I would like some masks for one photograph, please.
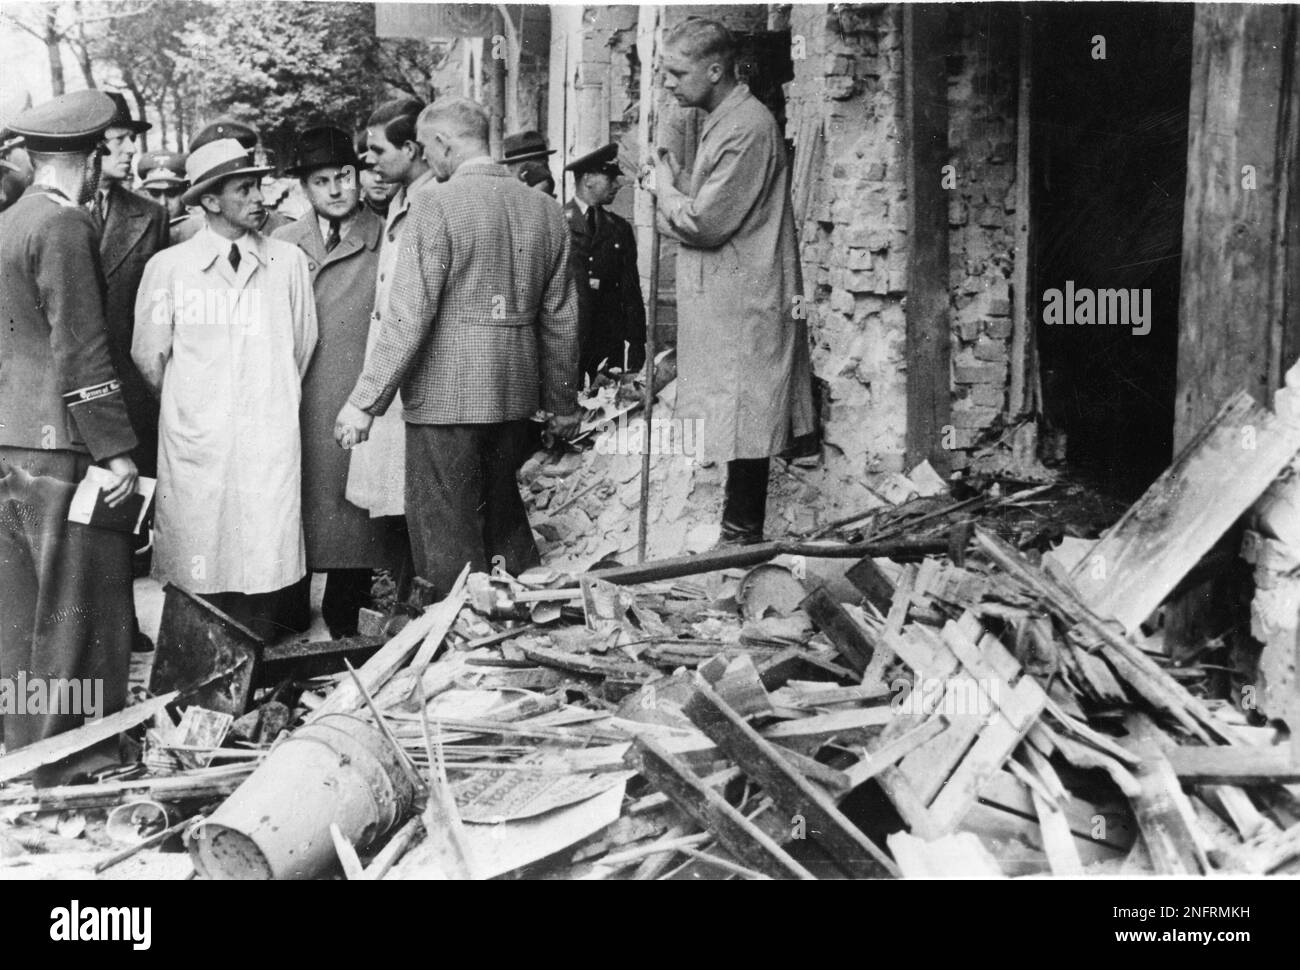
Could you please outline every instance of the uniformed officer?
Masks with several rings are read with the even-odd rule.
[[[228,119],[220,119],[201,130],[192,140],[188,148],[190,155],[210,142],[225,139],[235,139],[246,150],[252,152],[257,148],[260,137],[257,131],[244,123]],[[188,217],[172,227],[171,238],[172,245],[185,241],[194,236],[206,223],[201,209],[197,209]],[[256,230],[264,235],[270,236],[276,230],[294,221],[267,207],[263,222]]]
[[[0,347],[0,647],[0,678],[97,681],[103,688],[99,711],[46,707],[43,713],[7,714],[3,720],[5,746],[11,750],[80,725],[85,714],[110,714],[124,706],[133,626],[130,537],[125,533],[66,522],[72,494],[92,462],[105,467],[112,478],[105,497],[117,506],[134,491],[138,472],[130,454],[137,444],[109,350],[96,226],[90,213],[75,203],[83,191],[89,160],[117,111],[112,99],[100,91],[84,91],[62,96],[29,110],[10,122],[11,132],[24,137],[34,171],[33,184],[0,217],[0,317],[6,324]],[[37,777],[49,783],[115,760],[115,744],[85,752],[76,762],[52,766]]]
[[[169,219],[169,226],[173,228],[188,217],[181,196],[189,184],[184,175],[188,153],[159,151],[147,152],[139,158],[137,173],[142,181],[140,192],[166,209]]]
[[[645,307],[640,287],[634,231],[627,221],[604,208],[615,199],[619,188],[618,145],[609,144],[568,164],[565,169],[574,173],[575,195],[563,208],[573,239],[573,263],[579,298],[580,364],[583,374],[594,375],[597,371],[615,367],[637,372],[645,361]]]

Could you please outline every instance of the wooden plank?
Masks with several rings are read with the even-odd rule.
[[[801,602],[800,606],[818,629],[825,633],[847,664],[860,676],[865,672],[874,652],[874,646],[864,631],[822,584],[816,588]]]
[[[89,721],[82,726],[44,739],[0,756],[0,783],[12,780],[71,756],[147,721],[179,696],[179,692],[173,691],[131,706],[106,717]]]
[[[851,788],[855,788],[874,777],[886,768],[896,763],[911,752],[940,734],[946,729],[947,723],[943,717],[935,717],[924,722],[919,726],[896,738],[870,753],[868,757],[844,770],[843,774],[847,777]]]
[[[845,576],[862,595],[883,614],[887,614],[893,601],[895,586],[875,562],[873,557],[864,557],[846,572]]]
[[[747,820],[732,806],[697,777],[684,762],[648,738],[637,738],[627,756],[627,762],[673,801],[675,805],[702,828],[714,834],[720,843],[743,864],[775,878],[813,879],[812,874],[795,860],[772,839]]]
[[[1030,17],[1021,17],[1019,42],[1015,182],[1014,256],[1011,276],[1012,326],[1009,360],[1009,390],[1006,408],[1008,420],[1012,423],[1022,415],[1036,411],[1035,373],[1034,324],[1031,314],[1035,307],[1030,298],[1033,261],[1031,207],[1031,165],[1032,48],[1033,22]]]
[[[719,746],[748,776],[757,781],[784,815],[805,817],[813,837],[849,875],[864,878],[879,875],[876,865],[897,876],[892,860],[842,814],[825,792],[812,785],[782,757],[782,753],[757,733],[710,688],[707,682],[696,676],[693,694],[682,709],[687,717]]]
[[[1211,872],[1195,812],[1169,762],[1155,739],[1158,731],[1144,715],[1131,714],[1124,722],[1130,734],[1123,741],[1124,746],[1144,759],[1134,773],[1141,788],[1140,792],[1130,800],[1155,872],[1164,875],[1202,875]]]
[[[903,134],[907,189],[907,249],[906,378],[907,396],[905,444],[908,468],[928,459],[936,471],[946,479],[951,466],[949,451],[942,446],[946,426],[951,424],[951,363],[948,194],[943,187],[942,168],[948,161],[947,7],[941,4],[909,5],[903,6]]]
[[[1230,396],[1242,389],[1261,401],[1280,384],[1281,372],[1293,362],[1298,351],[1292,339],[1288,356],[1281,353],[1283,319],[1287,319],[1287,292],[1293,278],[1287,274],[1288,220],[1298,203],[1287,191],[1294,173],[1286,169],[1296,132],[1285,125],[1296,99],[1295,10],[1287,5],[1197,4],[1194,11],[1192,63],[1175,408],[1175,449],[1183,449]],[[1254,185],[1245,189],[1246,165],[1255,173]]]
[[[1166,751],[1165,755],[1175,775],[1184,783],[1221,785],[1292,784],[1300,783],[1300,763],[1294,762],[1289,744],[1269,747],[1233,746],[1179,746]]]
[[[941,832],[951,831],[978,797],[980,790],[990,777],[1004,765],[1034,722],[1031,718],[1018,727],[1003,718],[994,718],[980,734],[963,760],[930,805],[930,809],[935,829]],[[1019,703],[1030,704],[1037,698],[1045,699],[1042,690],[1032,678],[1025,677],[1011,692]]]
[[[1300,427],[1284,422],[1257,404],[1242,391],[1227,400],[1212,420],[1070,574],[1079,598],[1102,618],[1114,618],[1128,631],[1133,633],[1207,551],[1259,497],[1300,448]]]
[[[399,670],[406,666],[428,637],[435,637],[439,643],[450,628],[463,602],[463,587],[460,592],[428,607],[420,616],[413,619],[357,670],[358,677],[368,691],[375,693]],[[357,708],[363,701],[355,683],[345,680],[335,688],[320,706],[306,716],[304,723],[311,723],[328,714],[345,712]]]
[[[978,527],[974,530],[976,544],[984,555],[1046,602],[1056,614],[1068,623],[1083,626],[1101,641],[1101,649],[1116,671],[1139,693],[1159,709],[1168,713],[1199,739],[1210,742],[1208,731],[1223,736],[1222,729],[1205,705],[1174,680],[1128,638],[1118,633],[1085,604],[1073,589],[1054,580],[1028,562],[1020,552],[992,533]]]
[[[988,717],[977,710],[955,712],[945,709],[941,703],[940,708],[949,727],[931,741],[920,746],[900,762],[899,771],[909,780],[916,795],[924,804],[929,804],[943,787],[986,725]],[[946,683],[969,697],[978,692],[978,686],[965,674],[950,678]]]
[[[1042,843],[1054,876],[1078,876],[1083,874],[1083,866],[1070,829],[1063,812],[1052,805],[1036,791],[1031,790],[1031,795],[1040,829]]]

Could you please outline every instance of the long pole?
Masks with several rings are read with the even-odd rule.
[[[643,405],[645,432],[643,436],[638,525],[638,563],[645,562],[647,551],[650,484],[651,433],[655,392],[655,358],[658,350],[657,329],[659,294],[660,235],[658,231],[658,192],[651,195],[650,215],[649,294],[647,310],[645,384]],[[641,113],[639,139],[643,152],[653,156],[657,142],[657,99],[658,39],[664,13],[658,5],[643,5],[638,13],[637,44],[642,67],[640,94]]]
[[[653,214],[649,272],[649,301],[647,309],[645,382],[643,407],[645,426],[642,442],[638,544],[638,562],[644,562],[646,558],[650,485],[651,435],[655,387],[655,356],[657,352],[657,324],[659,301],[659,271],[661,238],[657,229],[658,206],[656,197]]]

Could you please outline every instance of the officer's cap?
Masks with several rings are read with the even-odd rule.
[[[11,133],[25,138],[28,150],[41,153],[62,153],[89,152],[93,150],[117,113],[117,107],[108,95],[98,90],[87,90],[62,95],[24,111],[9,123],[8,128]]]
[[[569,163],[565,168],[576,176],[591,172],[599,172],[614,177],[620,176],[621,171],[617,163],[619,151],[617,143],[610,143]]]

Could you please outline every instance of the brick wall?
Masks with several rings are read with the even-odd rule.
[[[949,208],[952,345],[954,442],[959,449],[968,448],[1006,407],[1011,320],[1010,283],[1014,244],[1018,26],[1015,10],[973,6],[954,10],[949,20],[949,147],[955,187],[951,191]],[[955,469],[965,465],[964,454],[953,454]]]

